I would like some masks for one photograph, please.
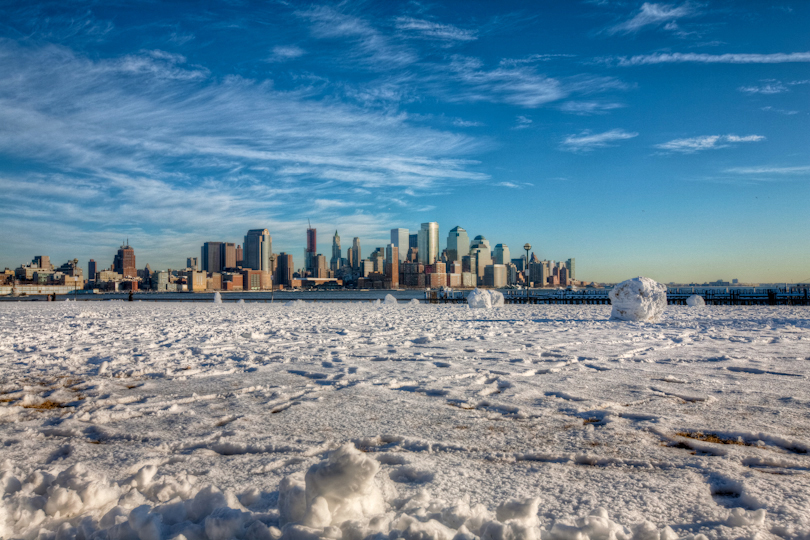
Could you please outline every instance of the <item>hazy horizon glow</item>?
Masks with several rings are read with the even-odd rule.
[[[134,246],[139,267],[180,268],[207,241],[241,242],[248,229],[268,228],[275,252],[290,252],[301,267],[308,218],[319,232],[319,253],[331,255],[331,236],[337,228],[345,249],[357,235],[366,254],[389,242],[389,230],[401,226],[414,232],[422,222],[438,221],[442,249],[452,226],[509,246],[514,258],[528,241],[541,259],[577,259],[577,278],[613,282],[642,274],[666,283],[738,279],[744,282],[797,282],[810,280],[808,200],[810,193],[810,43],[806,40],[810,3],[794,1],[775,6],[711,0],[703,3],[599,2],[420,3],[222,4],[202,8],[193,3],[6,2],[0,8],[0,266],[14,268],[42,253],[58,265],[76,256],[85,268],[90,257],[106,268],[124,238]]]

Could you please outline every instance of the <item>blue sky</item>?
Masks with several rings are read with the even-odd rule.
[[[388,230],[438,220],[442,245],[453,225],[510,247],[515,257],[528,241],[542,259],[576,258],[578,278],[610,282],[642,274],[665,282],[734,279],[765,282],[810,280],[810,33],[810,2],[651,2],[603,1],[573,2],[356,2],[316,4],[279,2],[0,2],[0,265],[13,268],[41,253],[58,263],[76,257],[108,265],[122,239],[129,238],[140,266],[180,268],[208,240],[240,242],[248,228],[269,228],[276,252],[289,251],[302,264],[307,218],[319,231],[319,252],[330,253],[330,236],[337,228],[346,247],[358,235],[366,253],[388,242]]]

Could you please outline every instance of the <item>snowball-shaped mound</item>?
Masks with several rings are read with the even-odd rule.
[[[414,298],[410,300],[409,304],[414,305],[418,305],[420,303],[418,299]]]
[[[393,295],[389,294],[388,293],[385,297],[384,302],[386,305],[394,305],[398,303],[396,299]]]
[[[290,307],[301,306],[305,304],[304,300],[297,299],[296,300],[292,300],[285,303],[285,306]]]
[[[705,306],[705,301],[702,296],[698,295],[692,295],[685,300],[688,306],[692,307]]]
[[[222,303],[222,299],[220,294],[219,292],[215,292],[213,300],[213,303],[217,304],[221,304]]]
[[[658,322],[667,305],[666,286],[646,277],[637,277],[623,282],[614,287],[609,293],[612,306],[611,320],[618,320],[652,322]]]
[[[238,304],[245,304],[245,303],[244,299],[239,299],[237,303]]]
[[[467,302],[470,308],[479,309],[489,309],[495,307],[500,307],[504,305],[504,299],[503,294],[498,291],[492,290],[484,290],[476,288],[467,296]]]
[[[334,451],[327,460],[314,464],[306,473],[304,485],[292,477],[285,478],[279,488],[279,506],[282,524],[296,523],[313,528],[325,528],[351,520],[368,521],[370,517],[385,513],[385,503],[382,493],[373,480],[380,468],[380,463],[357,450],[352,444],[346,444]]]

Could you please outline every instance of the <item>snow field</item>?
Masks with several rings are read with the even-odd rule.
[[[482,310],[447,305],[293,304],[165,304],[80,302],[0,304],[0,538],[284,538],[531,539],[641,539],[774,537],[807,538],[810,531],[810,401],[807,380],[810,357],[810,325],[806,308],[724,307],[668,307],[658,324],[609,321],[609,306],[512,306]]]

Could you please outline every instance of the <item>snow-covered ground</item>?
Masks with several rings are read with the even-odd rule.
[[[295,304],[174,304],[113,302],[0,303],[0,538],[185,538],[189,540],[241,538],[391,538],[580,540],[602,538],[673,539],[703,534],[711,538],[810,538],[810,311],[806,308],[670,306],[657,324],[609,321],[611,306],[508,306],[484,311],[449,305]]]

